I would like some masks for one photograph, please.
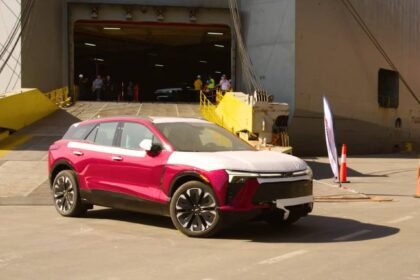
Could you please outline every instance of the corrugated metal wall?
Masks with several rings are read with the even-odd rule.
[[[21,51],[20,53],[21,45],[21,41],[16,35],[15,39],[10,41],[10,45],[6,43],[11,39],[12,32],[17,23],[21,9],[20,5],[15,1],[0,1],[0,48],[2,55],[0,62],[0,70],[3,69],[0,73],[0,94],[10,91],[21,86]],[[16,32],[20,33],[20,27]],[[15,44],[17,39],[17,44]]]

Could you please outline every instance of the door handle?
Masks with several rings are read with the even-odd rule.
[[[77,151],[73,151],[73,154],[77,156],[83,156],[84,155],[83,152]]]
[[[120,156],[113,156],[112,159],[114,161],[121,161],[124,159]]]

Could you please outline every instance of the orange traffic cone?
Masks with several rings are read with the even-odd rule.
[[[417,171],[417,179],[416,192],[415,196],[416,198],[420,198],[420,163],[419,163]]]
[[[347,153],[347,149],[345,144],[343,144],[342,147],[341,159],[340,170],[340,182],[343,183],[349,183],[351,182],[347,180],[347,168],[346,161]]]

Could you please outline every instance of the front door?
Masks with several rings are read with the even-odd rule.
[[[119,157],[119,163],[115,168],[113,172],[116,180],[124,193],[141,199],[154,201],[167,202],[166,200],[162,201],[165,196],[160,184],[164,167],[169,156],[168,152],[164,150],[157,154],[153,155],[144,151],[139,144],[146,140],[151,141],[156,144],[161,144],[159,139],[154,135],[152,131],[142,124],[133,122],[124,122],[122,128],[119,144],[121,152],[113,156]]]

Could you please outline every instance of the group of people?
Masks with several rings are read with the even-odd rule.
[[[220,89],[222,91],[228,91],[232,89],[231,83],[229,79],[228,81],[226,74],[223,74],[218,84],[216,85],[215,81],[211,75],[209,75],[209,76],[205,83],[204,84],[201,78],[201,75],[197,75],[196,79],[194,82],[194,89],[197,91],[202,91],[207,94],[208,93],[213,93],[216,89]]]
[[[137,82],[130,81],[127,83],[122,82],[117,84],[112,80],[110,75],[107,75],[104,80],[101,75],[97,75],[90,86],[88,79],[81,74],[79,76],[79,95],[81,99],[101,101],[105,101],[114,100],[119,101],[140,102],[140,91],[139,86]]]

